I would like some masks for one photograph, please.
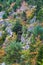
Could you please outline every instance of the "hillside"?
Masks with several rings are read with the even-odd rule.
[[[43,65],[43,0],[0,0],[0,64],[2,65],[3,62],[3,65],[23,65],[21,64],[26,65]]]

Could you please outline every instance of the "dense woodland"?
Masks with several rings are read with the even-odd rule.
[[[0,65],[2,65],[2,63],[6,65],[43,65],[43,0],[0,0]]]

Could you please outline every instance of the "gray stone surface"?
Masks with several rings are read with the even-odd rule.
[[[5,13],[5,11],[1,11],[3,12],[0,12],[0,20],[2,18]]]

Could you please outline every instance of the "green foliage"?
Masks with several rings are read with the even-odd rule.
[[[25,17],[26,15],[26,14],[23,10],[22,16]]]
[[[22,18],[25,22],[27,18],[26,17],[26,12],[24,10],[22,14]]]
[[[37,7],[36,6],[37,11],[36,9],[36,16],[37,14],[40,10],[40,9],[43,5],[43,0],[26,0],[28,4],[32,5],[36,5]]]
[[[39,19],[41,23],[42,20],[43,22],[43,8],[41,9],[40,9],[37,15],[37,19]]]
[[[36,44],[35,37],[36,36],[32,35],[31,40],[30,49],[29,47],[30,51],[31,52],[32,52],[36,51],[36,47],[33,46]]]
[[[40,40],[43,40],[43,27],[39,25],[38,24],[35,28],[34,26],[34,30],[32,30],[33,35],[36,37],[39,35],[40,35]]]
[[[26,0],[29,4],[34,5],[40,6],[39,7],[43,5],[43,0]]]
[[[12,41],[5,49],[6,55],[4,59],[7,64],[8,62],[11,63],[16,62],[20,62],[21,54],[22,53],[20,53],[22,49],[22,45],[21,42]]]
[[[10,3],[17,1],[15,0],[8,0],[9,4],[12,4]]]
[[[0,38],[0,48],[2,46],[3,42],[4,42],[6,37],[6,34],[3,30],[2,35]]]
[[[3,14],[3,19],[6,19],[7,18],[9,14],[8,10],[6,10],[4,16]]]
[[[43,63],[43,43],[42,46],[40,46],[38,53],[37,61],[37,65],[42,65]]]
[[[3,15],[3,19],[6,19],[8,16],[6,13]]]
[[[32,31],[35,36],[43,34],[43,27],[39,25],[37,25],[34,29],[33,31]]]
[[[23,25],[22,28],[23,34],[26,34],[27,32],[27,27]]]
[[[21,54],[22,52],[21,59],[25,61],[26,59],[28,62],[29,56],[28,58],[29,54],[29,50],[22,50]]]
[[[25,65],[29,65],[29,63],[33,62],[33,64],[34,65],[34,62],[33,61],[35,60],[37,63],[37,65],[43,65],[43,44],[41,47],[41,45],[43,41],[43,22],[42,24],[43,21],[43,0],[26,0],[24,1],[26,1],[26,3],[24,2],[23,1],[25,0],[6,0],[0,0],[0,11],[4,10],[5,12],[4,16],[3,14],[3,19],[4,19],[8,18],[9,14],[14,17],[14,18],[10,20],[10,19],[9,17],[9,21],[8,23],[5,19],[6,23],[4,25],[2,20],[2,24],[0,26],[0,30],[5,31],[5,30],[8,24],[9,28],[11,27],[12,30],[11,29],[12,33],[11,34],[13,35],[9,36],[9,35],[10,34],[6,35],[6,32],[2,33],[2,36],[0,36],[0,48],[2,48],[4,42],[5,43],[6,43],[5,53],[6,53],[4,57],[5,58],[3,58],[6,63],[10,63],[8,64],[11,65],[11,64],[16,62],[16,63],[20,62],[21,64],[22,65],[22,64]],[[35,27],[34,22],[32,25],[34,26],[32,30],[31,31],[30,33],[28,30],[27,30],[30,25],[31,28],[31,26],[30,22],[31,24],[30,20],[35,16],[38,18],[36,19],[40,21],[38,22],[39,24],[37,24],[37,22],[36,23],[37,25]],[[21,35],[24,37],[23,40],[26,39],[26,40],[25,44],[26,43],[25,45],[23,42],[23,47],[24,47],[28,44],[26,42],[27,42],[32,44],[29,44],[29,50],[22,50]],[[17,14],[16,10],[17,12],[17,9],[21,7],[21,5],[22,1],[24,4],[23,3],[23,7],[27,7],[28,9],[27,10],[22,12],[21,10],[21,12]],[[29,3],[30,8],[29,10],[28,5]],[[33,5],[37,7],[34,9]],[[17,15],[13,15],[14,12],[16,12],[15,14]],[[39,53],[37,54],[36,53],[37,51]],[[41,25],[39,25],[40,23],[41,23]],[[7,42],[8,43],[5,42],[6,40]],[[31,12],[32,10],[32,14]],[[37,59],[36,58],[37,55]],[[32,65],[31,63],[30,65]],[[10,25],[11,23],[11,26]],[[35,55],[34,53],[35,52]]]
[[[16,15],[14,15],[14,18],[16,18]]]
[[[16,23],[13,28],[13,31],[17,33],[20,31],[22,31],[22,26],[19,21],[16,21]]]
[[[35,0],[25,0],[29,3],[28,4],[34,5],[35,4]]]
[[[0,6],[0,11],[2,11],[2,6]]]
[[[13,9],[15,12],[18,7],[16,3],[13,7]]]
[[[16,0],[16,3],[19,7],[21,4],[21,0]]]

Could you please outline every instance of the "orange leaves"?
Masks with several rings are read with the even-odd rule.
[[[0,50],[0,63],[2,63],[4,59],[3,58],[5,54],[5,52],[3,48],[1,49]]]
[[[0,57],[4,56],[5,53],[4,49],[0,49]]]
[[[38,52],[32,52],[29,54],[33,55],[31,54],[35,55],[39,53]]]
[[[11,64],[14,65],[21,65],[17,63],[13,63],[15,64]]]

